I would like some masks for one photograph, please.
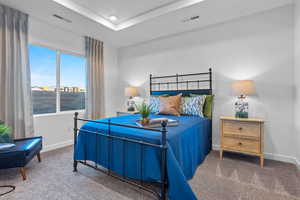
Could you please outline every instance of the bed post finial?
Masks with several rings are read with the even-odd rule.
[[[74,153],[76,150],[77,138],[78,124],[77,125],[78,115],[80,113],[76,112],[74,114]],[[77,172],[77,165],[78,163],[75,157],[75,153],[73,156],[73,171],[76,172]]]
[[[161,130],[162,136],[162,142],[161,140],[162,150],[161,148],[162,152],[161,167],[161,198],[162,200],[166,200],[167,193],[166,192],[167,182],[166,171],[166,167],[167,145],[166,139],[167,131],[166,126],[167,128],[167,121],[163,120],[161,124],[162,128],[162,132]]]

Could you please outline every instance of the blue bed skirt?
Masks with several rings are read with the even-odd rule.
[[[211,120],[205,118],[193,116],[168,116],[152,115],[151,118],[167,117],[179,121],[179,125],[175,127],[167,127],[167,147],[168,145],[167,155],[168,198],[172,200],[197,199],[187,181],[193,177],[197,168],[204,160],[206,156],[211,150]],[[75,160],[87,160],[92,161],[106,168],[109,168],[116,173],[131,178],[146,181],[160,181],[160,160],[161,156],[159,151],[154,147],[146,146],[118,140],[114,140],[110,144],[106,137],[82,131],[79,132],[76,145],[74,155]],[[117,136],[125,137],[155,144],[161,144],[161,133],[152,131],[115,126],[111,125],[111,134]],[[141,117],[137,114],[103,119],[99,120],[114,123],[129,125],[135,125],[136,120]],[[80,129],[96,132],[107,133],[108,126],[104,124],[100,124],[91,122],[87,122]],[[108,146],[111,150],[109,156]],[[123,156],[127,161],[123,162]],[[122,166],[125,163],[125,167]]]

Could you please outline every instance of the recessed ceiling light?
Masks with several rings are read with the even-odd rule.
[[[108,18],[112,21],[115,21],[119,19],[115,16],[113,15]]]

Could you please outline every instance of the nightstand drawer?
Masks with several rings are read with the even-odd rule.
[[[247,137],[252,138],[252,137],[257,138],[261,137],[260,136],[260,125],[259,123],[251,122],[243,122],[231,121],[227,120],[223,122],[223,132],[224,136],[239,136],[247,138]]]
[[[222,142],[222,148],[227,148],[230,150],[242,152],[245,152],[258,154],[261,152],[260,149],[260,142],[256,140],[241,139],[237,138],[227,137],[223,137]]]

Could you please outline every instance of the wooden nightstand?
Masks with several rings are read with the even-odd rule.
[[[134,111],[120,110],[122,111],[118,111],[116,112],[117,116],[125,115],[132,114],[137,114],[138,112],[139,111]]]
[[[253,155],[260,156],[260,164],[262,168],[264,164],[264,120],[259,118],[239,118],[224,116],[220,116],[221,132],[221,139],[220,158],[223,159],[223,150],[227,151],[243,153]]]

